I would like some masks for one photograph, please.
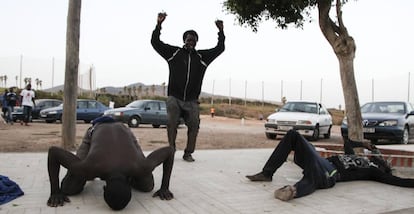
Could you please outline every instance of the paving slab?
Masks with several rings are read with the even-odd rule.
[[[236,149],[234,150],[197,150],[193,155],[196,161],[192,163],[185,162],[181,159],[183,152],[177,151],[170,185],[170,189],[174,194],[175,198],[169,201],[165,201],[152,197],[153,192],[159,188],[162,175],[162,167],[156,168],[154,172],[155,182],[155,190],[150,193],[133,192],[131,201],[122,213],[232,213],[354,213],[414,213],[414,189],[397,187],[369,181],[358,181],[342,183],[337,183],[334,188],[317,191],[311,195],[288,202],[279,201],[273,197],[274,190],[288,184],[293,184],[301,178],[301,169],[288,160],[276,173],[272,182],[250,182],[244,175],[253,174],[260,171],[273,149]],[[47,153],[0,153],[0,174],[8,177],[19,185],[25,193],[25,195],[1,206],[0,213],[12,214],[29,213],[45,214],[50,213],[113,213],[103,200],[103,188],[104,182],[99,180],[88,182],[83,192],[79,195],[70,197],[71,202],[62,207],[52,208],[47,206],[46,202],[50,193],[47,169]],[[66,170],[63,167],[60,174],[62,178]]]

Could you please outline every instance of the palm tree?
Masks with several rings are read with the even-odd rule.
[[[142,85],[139,85],[138,88],[138,95],[140,99],[142,96]]]
[[[39,79],[37,78],[35,80],[36,88],[38,91],[39,83]]]
[[[0,76],[0,86],[2,86],[3,80],[4,77],[2,76]]]
[[[132,88],[130,87],[127,88],[129,98],[131,101],[131,94]]]
[[[69,2],[67,19],[66,42],[66,56],[65,71],[64,94],[63,99],[65,107],[63,110],[62,133],[62,138],[63,148],[68,150],[72,150],[75,148],[76,138],[76,108],[78,88],[78,77],[79,55],[80,22],[81,6],[81,0],[70,0]]]
[[[145,94],[148,98],[149,94],[149,88],[147,86],[145,89]]]
[[[4,81],[4,85],[7,89],[7,79],[8,79],[7,75],[4,75],[3,79]]]
[[[27,85],[29,81],[29,78],[25,77],[24,80],[25,85]]]
[[[152,97],[153,96],[155,96],[155,90],[156,88],[154,84],[151,86]]]
[[[124,94],[127,94],[127,86],[124,86],[123,90]]]
[[[132,91],[134,95],[134,99],[136,99],[137,95],[136,91],[137,93],[136,89],[137,91],[137,89],[135,85],[132,87]]]

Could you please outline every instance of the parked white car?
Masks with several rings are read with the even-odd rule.
[[[332,118],[327,109],[320,103],[314,102],[297,101],[293,102],[288,102],[280,109],[275,113],[271,114],[267,119],[265,126],[265,133],[268,139],[276,139],[276,135],[285,135],[289,130],[293,129],[299,132],[303,136],[312,140],[317,141],[322,134],[326,139],[330,138],[331,132],[332,122]]]

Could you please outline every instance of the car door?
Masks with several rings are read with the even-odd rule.
[[[103,111],[100,107],[98,102],[93,100],[91,100],[87,102],[88,106],[87,107],[86,115],[86,119],[83,120],[89,121],[94,120],[94,119],[103,115]]]
[[[159,102],[160,106],[160,110],[158,116],[160,126],[161,125],[167,125],[168,120],[167,113],[167,109],[166,104],[163,100],[162,102]]]
[[[407,123],[409,127],[409,129],[410,139],[413,135],[414,137],[414,115],[409,114],[412,113],[414,110],[414,109],[411,103],[407,103],[406,108],[407,111],[406,112],[407,116],[406,117]]]
[[[81,101],[77,101],[77,102],[76,119],[79,120],[85,120],[86,117],[87,119],[88,113],[88,101],[83,100]]]
[[[319,114],[320,120],[319,118],[320,128],[322,133],[326,133],[327,132],[329,128],[332,123],[332,119],[329,113],[325,107],[321,104],[319,104]]]
[[[152,101],[148,101],[150,102],[147,102],[141,115],[142,115],[142,123],[153,124],[157,124],[159,115],[160,107],[158,102]]]

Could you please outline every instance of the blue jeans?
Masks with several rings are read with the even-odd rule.
[[[183,117],[186,125],[188,129],[187,134],[187,145],[184,151],[186,155],[193,153],[195,149],[196,141],[199,129],[200,120],[199,115],[199,104],[197,100],[191,101],[183,101],[176,98],[170,95],[167,100],[167,106],[168,122],[167,126],[168,140],[171,147],[176,147],[175,143],[177,134],[177,129],[180,117]]]
[[[9,106],[8,105],[7,110],[6,122],[12,122],[13,120],[12,113],[14,110],[14,106]]]
[[[323,189],[333,187],[335,184],[335,178],[331,176],[334,172],[335,168],[329,161],[319,155],[313,146],[302,136],[297,131],[289,130],[287,133],[279,143],[264,166],[262,171],[264,175],[271,177],[276,171],[286,160],[291,151],[294,151],[294,163],[303,169],[303,178],[294,185],[297,189],[296,198],[311,194],[318,189]]]
[[[27,123],[29,122],[31,117],[32,107],[30,106],[23,106],[24,122]]]

